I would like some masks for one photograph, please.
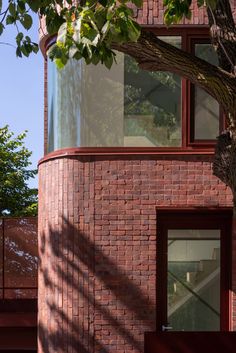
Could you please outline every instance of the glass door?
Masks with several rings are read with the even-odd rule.
[[[230,273],[229,269],[230,261],[231,217],[230,212],[202,212],[196,213],[186,212],[159,213],[158,218],[158,230],[157,234],[158,240],[157,266],[158,270],[157,277],[157,330],[162,331],[192,331],[196,332],[229,330],[229,317]]]
[[[168,257],[167,284],[168,282],[167,293],[168,302],[167,309],[167,321],[174,331],[220,331],[220,266],[220,229],[205,230],[197,229],[184,229],[182,230],[174,229],[168,231]]]

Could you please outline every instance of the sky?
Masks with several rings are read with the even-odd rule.
[[[37,55],[33,54],[28,58],[17,58],[15,54],[15,48],[5,44],[7,43],[14,45],[14,41],[16,34],[15,28],[8,25],[9,29],[0,38],[0,42],[4,44],[0,44],[0,68],[1,72],[0,79],[0,126],[9,125],[10,130],[16,134],[23,132],[24,130],[28,130],[27,136],[25,140],[25,144],[28,149],[32,151],[31,161],[32,163],[32,168],[36,168],[39,160],[43,155],[43,76],[43,57],[40,50]],[[38,42],[38,20],[35,15],[33,28],[29,32],[30,36],[33,41]],[[29,187],[37,187],[37,178],[29,182]]]

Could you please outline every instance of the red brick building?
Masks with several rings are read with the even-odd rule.
[[[230,331],[235,330],[235,291],[236,280],[234,266],[235,240],[231,230],[232,208],[232,196],[230,190],[212,175],[211,167],[215,138],[223,128],[224,123],[218,104],[205,93],[184,79],[169,73],[149,73],[140,70],[131,58],[118,55],[118,64],[109,71],[101,67],[87,67],[81,62],[70,62],[63,71],[57,71],[52,63],[45,63],[45,157],[39,162],[40,188],[39,223],[39,286],[38,353],[80,353],[207,352],[233,352],[232,342],[236,337]],[[216,58],[209,42],[207,14],[194,3],[192,20],[167,29],[163,25],[163,11],[162,2],[148,0],[137,14],[139,22],[165,40],[214,63]],[[54,42],[49,38],[42,38],[41,45],[44,51]],[[167,332],[170,325],[173,331]]]

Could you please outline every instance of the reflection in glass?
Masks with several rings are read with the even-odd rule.
[[[48,66],[48,152],[61,148],[78,146],[83,147],[116,147],[131,146],[140,147],[163,146],[181,146],[181,140],[181,80],[177,75],[160,72],[150,72],[141,70],[133,59],[117,52],[117,65],[113,65],[110,71],[102,65],[87,65],[82,61],[71,60],[63,70],[57,70],[54,64],[49,61]],[[179,47],[181,43],[181,38],[168,36],[163,39]]]
[[[5,219],[4,234],[4,287],[17,288],[27,287],[32,288],[37,288],[37,228],[35,224],[35,220],[27,219]]]
[[[86,147],[123,146],[123,74],[124,70],[123,59],[123,55],[117,54],[117,60],[118,64],[112,66],[110,71],[103,65],[87,65],[82,61],[70,60],[63,70],[57,70],[54,64],[49,61],[48,69],[49,73],[48,98],[48,150],[49,152],[59,148],[79,146]]]
[[[37,298],[37,265],[38,261],[37,240],[37,218],[7,218],[0,220],[0,298],[5,299],[28,298]]]
[[[168,321],[175,331],[220,331],[220,230],[168,230]]]
[[[194,138],[200,140],[210,140],[214,139],[218,136],[219,132],[219,105],[217,101],[203,90],[196,86],[195,89],[195,109],[194,113],[195,119],[194,134]],[[214,65],[218,65],[218,60],[217,55],[213,48],[212,44],[195,44],[195,55],[209,62]]]
[[[181,81],[180,77],[174,74],[166,72],[150,72],[139,69],[135,60],[128,56],[125,56],[124,101],[124,145],[134,147],[141,146],[150,147],[157,146],[161,147],[174,146],[181,146]],[[158,37],[173,45],[179,47],[181,46],[181,37],[170,37]]]

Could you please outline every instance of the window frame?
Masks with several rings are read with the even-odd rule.
[[[196,139],[194,135],[195,133],[195,95],[196,85],[188,81],[189,98],[188,115],[187,117],[188,121],[188,129],[187,134],[188,140],[187,145],[189,146],[196,147],[200,147],[200,146],[204,148],[213,147],[215,146],[215,139]],[[189,48],[189,52],[193,54],[195,54],[195,45],[198,44],[210,44],[210,41],[209,36],[192,36],[190,37]],[[218,133],[224,129],[225,123],[222,109],[219,105],[219,131]],[[192,119],[190,118],[193,117]]]
[[[220,291],[221,297],[220,301],[221,321],[220,331],[230,331],[232,327],[232,293],[231,289],[232,263],[232,209],[228,208],[218,208],[214,209],[204,208],[194,209],[190,208],[186,209],[170,208],[157,209],[156,211],[157,219],[157,262],[157,270],[156,297],[156,303],[162,303],[161,308],[157,305],[157,318],[156,331],[162,331],[162,326],[167,320],[167,298],[166,294],[167,288],[167,232],[171,229],[221,229],[221,280]]]
[[[216,143],[216,137],[214,140],[210,139],[208,140],[204,139],[200,140],[194,139],[194,126],[195,118],[194,114],[195,104],[194,100],[195,92],[195,85],[188,80],[182,77],[181,82],[182,91],[181,96],[182,125],[182,143],[181,147],[175,147],[175,150],[194,150],[196,151],[201,149],[203,151],[213,151]],[[191,54],[195,55],[195,44],[210,43],[209,27],[204,25],[205,26],[174,26],[169,29],[164,28],[152,29],[153,33],[158,34],[158,37],[165,36],[179,36],[182,38],[182,42],[181,49]],[[221,107],[219,107],[219,133],[225,129],[226,125],[225,118]],[[171,149],[166,147],[165,149]],[[151,28],[146,28],[149,30]]]

